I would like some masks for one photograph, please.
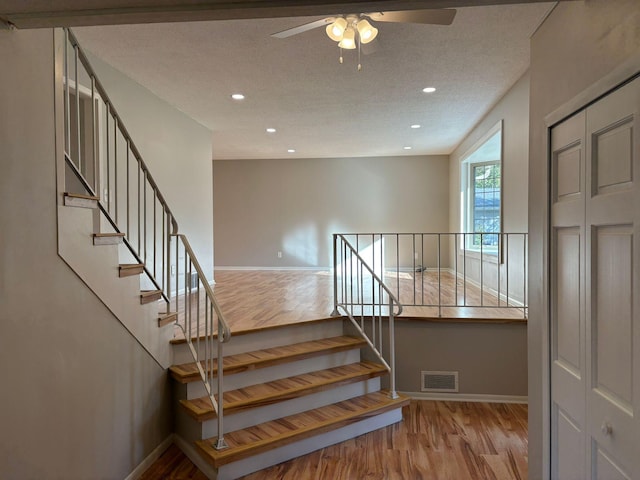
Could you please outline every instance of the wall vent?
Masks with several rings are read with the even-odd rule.
[[[190,277],[187,277],[188,285],[187,284],[188,289],[192,291],[196,289],[197,289],[199,280],[197,272],[193,272]]]
[[[421,376],[422,380],[421,385],[421,391],[426,392],[458,392],[458,371],[422,371]]]

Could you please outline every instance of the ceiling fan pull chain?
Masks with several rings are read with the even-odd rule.
[[[339,47],[339,63],[342,64],[343,64],[343,60],[342,49],[343,48]]]
[[[358,47],[358,63],[357,70],[360,71],[362,70],[361,59],[361,42],[359,34],[357,37]]]

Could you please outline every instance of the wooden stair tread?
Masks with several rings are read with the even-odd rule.
[[[261,384],[254,385],[223,393],[224,414],[229,415],[246,409],[258,407],[303,396],[345,384],[377,377],[387,373],[386,368],[382,365],[366,361],[298,375]],[[181,404],[188,414],[200,422],[217,417],[207,396],[192,400],[180,400]]]
[[[145,265],[141,263],[136,263],[132,264],[119,264],[119,276],[124,277],[136,275],[143,273]]]
[[[140,303],[143,304],[151,303],[160,299],[162,295],[162,290],[143,290],[140,294]]]
[[[71,198],[85,199],[86,200],[99,201],[99,197],[85,194],[82,194],[70,192],[66,192],[65,191],[64,196]]]
[[[125,233],[115,232],[108,233],[92,233],[93,241],[93,245],[114,245],[122,243],[125,237]]]
[[[344,351],[367,346],[364,339],[349,336],[334,337],[271,348],[232,355],[224,357],[223,364],[225,375],[237,373],[252,369],[261,368],[329,353]],[[183,364],[171,366],[169,370],[172,377],[181,383],[187,383],[201,380],[196,362]],[[214,375],[217,371],[217,361],[214,361],[212,368]],[[204,362],[201,367],[206,368]]]
[[[170,312],[166,313],[160,313],[158,319],[158,327],[162,327],[170,324],[175,323],[176,320],[178,315],[177,312]]]
[[[97,238],[119,237],[125,237],[126,233],[116,232],[112,232],[108,233],[94,233],[93,236]]]
[[[131,269],[144,268],[144,264],[140,263],[135,263],[131,264],[120,264],[119,267],[121,269]]]
[[[215,450],[216,438],[195,442],[198,448],[208,462],[217,467],[283,446],[303,439],[345,426],[376,415],[405,406],[409,403],[409,398],[401,395],[396,399],[390,399],[388,392],[381,391],[368,394],[297,414],[285,417],[225,434],[224,439],[230,447],[222,450]]]

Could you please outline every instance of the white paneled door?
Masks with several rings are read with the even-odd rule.
[[[620,88],[553,128],[551,132],[551,311],[551,388],[552,478],[559,480],[584,479],[640,479],[640,316],[640,78]]]

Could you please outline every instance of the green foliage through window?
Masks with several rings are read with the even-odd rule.
[[[463,206],[463,227],[465,231],[471,234],[466,240],[466,248],[481,248],[496,249],[499,242],[499,234],[501,230],[501,160],[502,148],[500,123],[490,130],[485,140],[463,159],[463,163],[465,170],[462,176],[462,189],[466,196],[466,200]]]

